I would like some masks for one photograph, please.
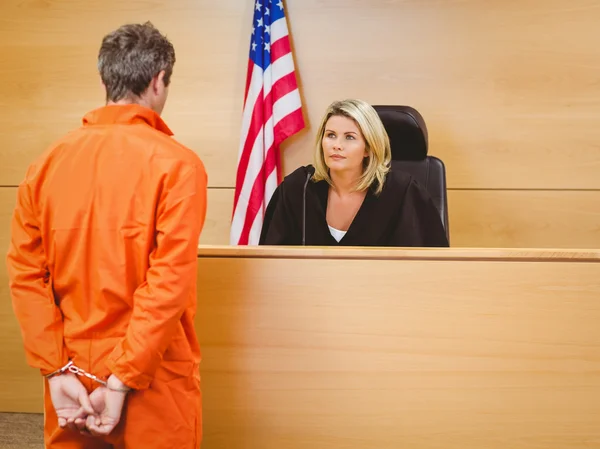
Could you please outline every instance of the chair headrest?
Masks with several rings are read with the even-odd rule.
[[[390,140],[392,156],[392,160],[422,160],[426,158],[428,153],[428,135],[426,126],[422,115],[415,109],[409,106],[379,105],[373,106],[379,115],[388,134]]]

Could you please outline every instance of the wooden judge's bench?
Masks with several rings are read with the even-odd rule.
[[[407,249],[232,247],[203,247],[199,249],[197,329],[203,353],[202,382],[204,397],[204,449],[400,449],[490,449],[545,448],[570,449],[600,447],[600,250],[578,251],[537,249]],[[0,313],[0,411],[41,412],[41,384],[39,374],[25,365],[19,332],[8,298],[4,277]]]

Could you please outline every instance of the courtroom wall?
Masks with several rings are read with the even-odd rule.
[[[286,4],[308,128],[283,145],[284,172],[310,161],[315,128],[325,107],[333,100],[353,96],[378,104],[410,104],[425,116],[430,136],[430,153],[445,161],[448,176],[451,241],[453,246],[509,247],[600,247],[600,148],[600,84],[597,80],[600,72],[600,1],[569,1],[523,2],[495,0],[438,1],[430,0],[288,0]],[[150,20],[172,39],[178,53],[170,98],[163,116],[180,141],[197,151],[207,166],[210,185],[208,219],[202,243],[227,244],[229,229],[253,1],[247,0],[68,1],[30,2],[3,0],[0,5],[0,44],[3,63],[0,67],[0,159],[0,204],[3,218],[14,203],[15,189],[28,163],[56,138],[79,124],[83,113],[102,104],[103,94],[95,65],[100,40],[105,33],[126,22]],[[6,240],[7,222],[0,223],[1,242]]]

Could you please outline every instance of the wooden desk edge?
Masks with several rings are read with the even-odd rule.
[[[600,263],[600,249],[569,249],[523,248],[384,248],[362,247],[313,247],[269,246],[220,246],[200,245],[198,249],[198,258],[241,258],[248,259],[257,258],[280,259],[330,259],[383,260],[478,261],[496,261],[575,262]]]

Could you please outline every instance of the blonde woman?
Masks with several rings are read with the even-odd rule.
[[[299,168],[285,178],[276,190],[268,205],[260,240],[261,245],[357,246],[440,247],[449,246],[440,216],[430,196],[409,174],[391,169],[391,153],[388,135],[376,111],[365,101],[350,99],[332,103],[328,108],[319,127],[313,165]]]

